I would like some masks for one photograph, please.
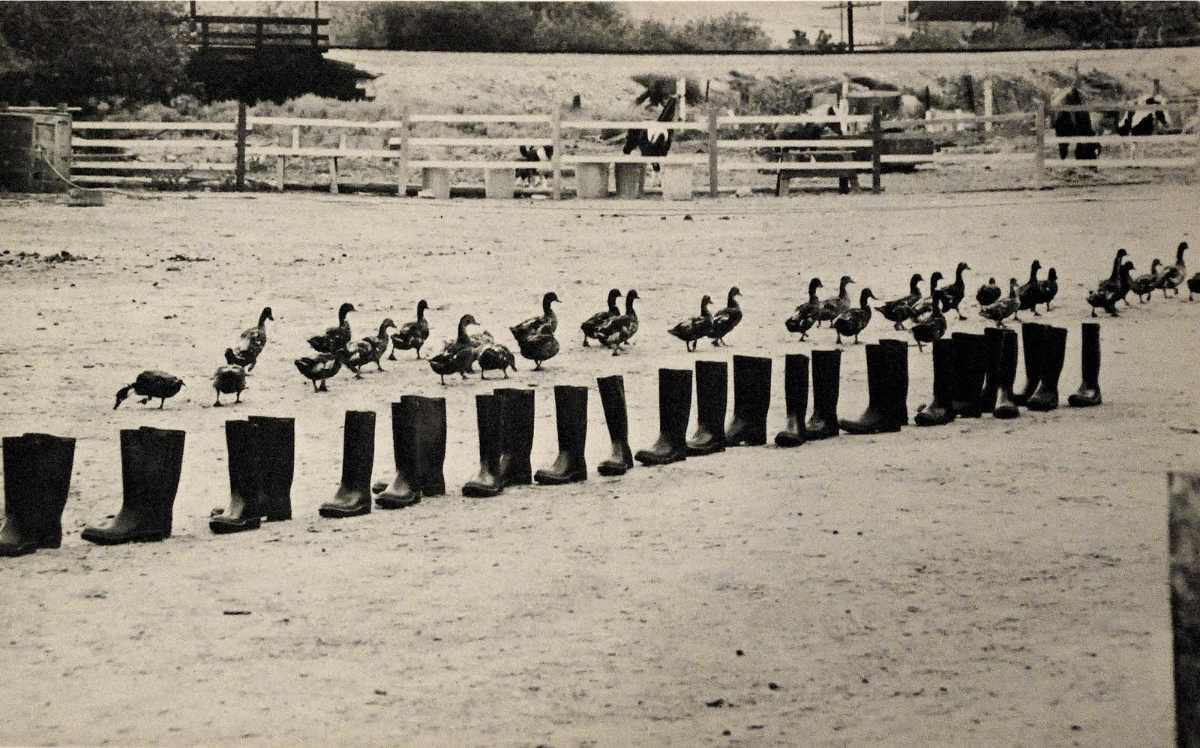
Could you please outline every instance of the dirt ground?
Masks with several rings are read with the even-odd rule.
[[[0,562],[0,646],[6,673],[0,696],[0,743],[299,744],[594,745],[852,744],[1169,745],[1173,730],[1166,549],[1166,471],[1200,464],[1194,351],[1200,303],[1158,297],[1103,323],[1103,408],[964,422],[876,437],[845,437],[792,450],[748,448],[563,488],[516,488],[493,500],[465,500],[456,491],[478,465],[473,396],[493,386],[475,379],[446,385],[408,353],[358,382],[342,373],[318,396],[292,367],[308,336],[333,323],[339,302],[355,302],[354,334],[371,333],[385,315],[406,322],[419,298],[429,299],[433,341],[451,337],[458,315],[468,312],[504,341],[507,326],[536,313],[542,292],[558,291],[562,353],[536,374],[525,360],[510,384],[537,389],[536,468],[555,457],[552,385],[624,374],[635,450],[656,437],[656,369],[742,353],[774,358],[771,432],[783,426],[782,355],[834,344],[829,331],[800,344],[782,325],[814,274],[831,287],[843,272],[884,299],[904,293],[908,276],[970,263],[969,296],[986,277],[1024,277],[1033,257],[1060,272],[1060,303],[1044,319],[1070,328],[1062,396],[1077,387],[1084,289],[1106,273],[1114,249],[1127,246],[1140,271],[1200,234],[1195,185],[1143,185],[1028,192],[699,200],[689,203],[427,201],[309,194],[110,195],[106,208],[78,209],[39,199],[0,199],[0,293],[7,319],[0,329],[0,417],[5,435],[37,430],[78,437],[63,549]],[[375,477],[391,473],[388,403],[406,392],[447,397],[450,440],[445,472],[452,493],[405,510],[334,522],[316,516],[339,480],[342,413],[348,408],[377,411]],[[255,413],[297,418],[295,520],[218,538],[205,525],[209,509],[228,500],[222,420]],[[120,507],[118,429],[147,425],[188,430],[174,537],[165,543],[105,548],[82,542],[77,531]],[[208,376],[265,304],[277,318],[242,405],[214,410]],[[746,315],[726,351],[687,352],[665,329],[736,283]],[[627,356],[579,346],[578,322],[601,307],[609,286],[639,289],[641,331]],[[112,393],[144,368],[166,368],[189,385],[161,411],[131,400],[114,412]],[[867,401],[863,346],[844,346],[840,412],[855,416]],[[930,355],[910,348],[911,410],[931,393]],[[589,464],[607,456],[607,435],[596,390],[590,397]],[[91,259],[53,264],[15,255],[66,251]],[[876,317],[863,341],[894,334]],[[981,330],[972,309],[952,330]]]

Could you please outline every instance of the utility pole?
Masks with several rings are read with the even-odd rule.
[[[853,54],[855,45],[854,38],[854,21],[853,17],[854,5],[853,0],[847,0],[846,5],[846,17],[847,35],[848,51]]]

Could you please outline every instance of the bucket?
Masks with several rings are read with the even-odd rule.
[[[450,199],[450,170],[445,168],[425,167],[422,172],[422,191],[437,199]]]
[[[599,199],[608,197],[609,167],[608,162],[588,162],[586,163],[577,163],[575,167],[577,196],[581,199]]]
[[[485,170],[485,197],[489,199],[512,199],[515,194],[515,169],[490,168]]]
[[[693,168],[691,164],[677,164],[663,163],[661,171],[661,179],[663,198],[670,200],[688,200],[692,199]]]
[[[616,196],[623,199],[637,199],[643,196],[645,177],[645,164],[639,163],[616,163],[615,168]]]

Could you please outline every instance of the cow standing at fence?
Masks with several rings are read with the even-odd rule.
[[[524,146],[519,146],[519,151],[522,160],[533,163],[542,162],[549,162],[553,159],[554,149],[552,145],[540,146]],[[538,169],[518,169],[515,174],[516,178],[526,183],[531,187],[536,187],[544,181]]]
[[[651,126],[645,129],[631,129],[627,131],[623,152],[627,155],[632,153],[636,148],[643,157],[665,157],[669,152],[673,139],[673,130],[667,127]],[[667,99],[666,103],[657,118],[658,122],[675,122],[678,102],[678,96],[674,96]],[[660,169],[660,163],[654,163],[652,166],[655,172]]]
[[[1169,130],[1172,126],[1168,111],[1164,107],[1167,102],[1161,95],[1154,94],[1139,102],[1142,106],[1135,110],[1121,113],[1116,129],[1117,134],[1121,136],[1147,136],[1155,134],[1156,130]],[[1129,158],[1136,158],[1137,143],[1129,143],[1125,147]]]
[[[1058,111],[1054,118],[1053,125],[1056,137],[1076,137],[1097,135],[1099,113],[1081,111]],[[1056,94],[1052,100],[1052,106],[1080,106],[1085,103],[1082,94],[1078,88],[1074,86]],[[1098,158],[1102,147],[1097,143],[1076,143],[1075,148],[1075,160],[1090,160]],[[1058,144],[1060,159],[1066,160],[1070,149],[1070,144]]]

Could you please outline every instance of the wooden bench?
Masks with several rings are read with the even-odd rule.
[[[782,197],[790,193],[791,179],[803,177],[838,178],[838,193],[843,194],[860,191],[859,174],[863,172],[858,168],[838,168],[832,165],[827,168],[796,170],[780,168],[777,175],[776,195]],[[845,148],[831,149],[785,149],[781,155],[780,163],[792,160],[803,163],[826,162],[833,164],[839,162],[854,162],[854,151]]]

